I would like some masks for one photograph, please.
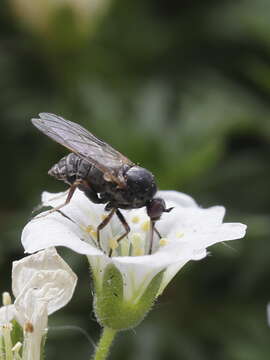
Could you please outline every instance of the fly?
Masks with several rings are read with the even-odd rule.
[[[129,233],[130,227],[119,209],[133,209],[145,207],[151,222],[151,232],[149,253],[152,254],[153,240],[153,233],[156,232],[160,238],[159,233],[155,227],[155,223],[160,219],[163,212],[169,212],[172,208],[167,209],[163,199],[154,197],[157,191],[156,183],[153,175],[150,171],[135,164],[130,160],[105,142],[98,138],[78,124],[67,120],[59,116],[48,113],[40,113],[38,118],[32,119],[32,123],[42,132],[71,151],[68,155],[64,157],[49,170],[48,174],[64,182],[70,186],[67,197],[64,203],[57,207],[49,211],[51,212],[58,211],[63,207],[69,203],[76,189],[83,191],[87,198],[94,203],[101,204],[105,204],[105,210],[109,212],[103,221],[97,226],[97,244],[101,250],[100,237],[100,232],[110,221],[115,213],[125,229],[124,233],[117,239],[118,244]],[[108,256],[112,255],[111,249]]]

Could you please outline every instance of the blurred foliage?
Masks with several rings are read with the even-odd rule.
[[[227,360],[264,360],[270,356],[270,331],[266,321],[266,305],[270,298],[270,192],[269,188],[270,176],[270,2],[266,0],[214,1],[185,0],[179,1],[151,0],[143,1],[111,0],[101,12],[77,14],[74,9],[76,0],[71,1],[51,12],[46,24],[46,31],[41,31],[28,20],[28,0],[20,0],[20,12],[16,6],[16,0],[3,0],[0,15],[0,121],[1,179],[1,216],[2,236],[0,258],[2,291],[10,288],[11,262],[23,256],[19,233],[37,204],[42,190],[56,191],[63,190],[64,185],[49,178],[45,173],[66,151],[35,130],[28,120],[42,111],[55,112],[80,123],[114,146],[133,160],[150,169],[157,177],[160,188],[179,190],[190,194],[204,207],[221,203],[227,207],[227,221],[241,221],[250,227],[246,239],[213,248],[209,257],[203,261],[189,264],[176,278],[160,299],[152,312],[139,328],[126,334],[120,334],[112,353],[111,359],[169,359],[202,360],[206,359]],[[68,306],[50,319],[51,330],[47,347],[48,360],[59,359],[59,354],[66,359],[88,359],[92,351],[91,338],[97,341],[99,329],[92,315],[87,260],[67,250],[61,250],[80,278],[75,296]],[[34,13],[34,23],[44,22],[44,12]],[[85,329],[87,333],[82,335],[80,328]]]

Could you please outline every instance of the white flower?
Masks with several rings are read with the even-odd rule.
[[[220,206],[216,206],[206,209],[200,208],[190,196],[174,191],[160,191],[157,195],[165,200],[167,207],[173,207],[172,212],[163,214],[161,220],[155,224],[162,237],[160,240],[156,233],[154,239],[153,253],[148,255],[149,247],[150,226],[149,219],[144,208],[127,211],[122,211],[131,229],[127,237],[121,241],[118,247],[115,241],[124,231],[123,227],[115,215],[110,222],[101,232],[101,246],[103,251],[98,248],[96,240],[96,230],[98,225],[106,215],[103,205],[92,204],[81,191],[77,189],[70,203],[61,209],[66,216],[57,212],[50,213],[46,216],[39,216],[28,223],[22,232],[22,243],[26,252],[30,253],[52,246],[64,246],[70,248],[78,253],[87,255],[96,278],[97,284],[101,285],[105,269],[108,264],[113,264],[120,272],[124,280],[124,300],[137,302],[155,275],[164,270],[163,278],[159,288],[159,295],[177,272],[190,260],[199,260],[207,255],[207,247],[219,242],[242,238],[245,234],[246,226],[239,223],[222,223],[226,209]],[[67,193],[52,194],[44,192],[42,196],[43,205],[55,207],[64,203]],[[114,251],[112,257],[107,256],[111,247]]]
[[[8,324],[12,319],[16,319],[22,327],[24,331],[24,337],[23,360],[34,360],[39,359],[42,339],[46,333],[47,329],[48,316],[67,304],[73,295],[77,280],[76,276],[62,258],[59,256],[54,248],[49,248],[35,254],[13,262],[12,277],[12,287],[15,298],[14,305],[3,306],[0,310],[0,325]]]

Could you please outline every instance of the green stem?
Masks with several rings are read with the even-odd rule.
[[[107,327],[104,327],[103,332],[98,345],[96,348],[95,354],[93,358],[91,359],[96,360],[105,360],[107,357],[109,353],[110,347],[117,332],[118,331]]]

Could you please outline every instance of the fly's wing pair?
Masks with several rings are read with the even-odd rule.
[[[134,166],[134,163],[105,142],[99,139],[81,126],[56,115],[48,113],[40,113],[38,119],[32,119],[32,123],[43,133],[67,148],[72,152],[83,158],[103,172],[106,179],[115,183],[122,188],[126,186],[122,178],[118,177],[118,174],[121,167],[126,164],[130,166]]]

